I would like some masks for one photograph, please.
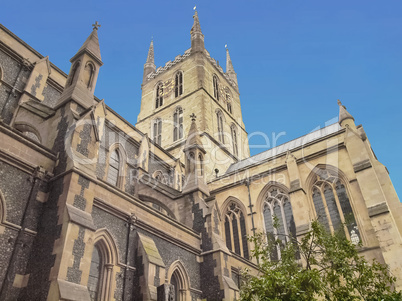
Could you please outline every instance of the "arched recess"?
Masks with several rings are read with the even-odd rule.
[[[160,201],[149,196],[140,194],[139,196],[140,200],[141,200],[149,205],[153,208],[161,212],[174,219],[176,219],[176,218],[172,210]]]
[[[354,200],[350,192],[351,191],[348,178],[341,170],[334,166],[323,164],[318,164],[313,169],[308,176],[306,180],[306,184],[309,202],[314,213],[314,217],[318,219],[325,228],[332,233],[339,231],[343,229],[345,236],[355,244],[361,242],[365,245],[366,239],[364,232],[359,230],[362,223],[356,209]]]
[[[81,61],[77,61],[72,67],[69,75],[68,84],[67,86],[70,86],[75,82],[78,75],[78,71],[81,64]]]
[[[38,130],[30,124],[21,122],[16,122],[14,125],[14,126],[17,130],[21,132],[26,136],[40,143],[42,143],[42,139],[40,134]]]
[[[167,273],[167,281],[171,284],[175,285],[175,301],[191,301],[190,288],[190,282],[188,274],[183,264],[180,260],[175,260],[170,266]]]
[[[246,221],[247,213],[246,208],[240,200],[231,196],[226,199],[221,208],[222,223],[222,227],[224,234],[224,238],[227,246],[229,250],[249,260],[249,245],[247,237],[247,229],[249,229],[247,219]]]
[[[107,159],[106,181],[115,186],[119,188],[124,187],[124,183],[126,176],[126,170],[127,154],[124,147],[121,143],[115,143],[110,146]],[[109,176],[112,171],[112,169],[117,170],[117,179],[115,182],[113,178]],[[115,151],[117,154],[118,163],[114,167],[113,163],[116,163],[116,156],[112,157]]]
[[[160,170],[156,170],[152,175],[153,178],[158,181],[166,185],[169,185],[169,178]]]
[[[120,262],[118,249],[114,239],[107,229],[103,228],[96,231],[93,238],[93,249],[89,274],[88,285],[88,290],[91,296],[91,300],[102,301],[112,300],[111,299],[116,288],[116,272],[120,269],[116,266]]]
[[[92,88],[94,76],[96,69],[94,64],[90,61],[89,61],[85,64],[84,73],[84,82],[88,89],[91,90]]]

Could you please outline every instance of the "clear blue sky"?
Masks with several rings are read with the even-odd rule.
[[[18,1],[18,6],[15,2],[5,1],[1,4],[0,22],[41,53],[50,56],[51,61],[67,73],[70,67],[69,60],[80,47],[92,30],[91,24],[96,20],[100,22],[99,37],[104,65],[101,69],[95,94],[130,122],[135,123],[140,106],[142,71],[151,37],[154,37],[156,66],[161,66],[190,47],[190,29],[192,25],[193,6],[197,5],[206,47],[212,56],[224,65],[225,59],[224,44],[228,44],[239,84],[244,121],[247,132],[263,131],[271,138],[271,133],[287,132],[277,142],[282,143],[303,135],[337,117],[338,111],[336,100],[340,99],[354,117],[357,124],[363,124],[378,159],[388,168],[396,190],[402,197],[402,137],[401,130],[402,106],[402,2],[394,0],[348,0],[328,1],[318,0],[288,1],[284,0],[210,1],[159,0],[155,1],[106,1],[102,0],[81,2],[75,1]]]

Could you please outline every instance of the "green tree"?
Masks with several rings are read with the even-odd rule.
[[[259,271],[255,276],[246,269],[243,274],[243,281],[240,294],[243,301],[287,300],[292,301],[330,300],[349,301],[356,300],[381,301],[402,300],[402,293],[394,291],[392,287],[396,278],[390,275],[386,265],[381,264],[376,261],[368,262],[364,257],[359,255],[356,246],[346,239],[344,234],[340,233],[333,235],[329,234],[317,221],[313,221],[311,229],[298,244],[295,240],[283,246],[279,240],[275,240],[264,233],[259,233],[249,239],[255,246],[250,255],[258,260]],[[281,248],[281,260],[272,260],[272,255],[277,248]]]

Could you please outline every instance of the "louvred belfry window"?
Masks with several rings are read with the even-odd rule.
[[[175,97],[179,97],[180,96],[183,94],[183,73],[179,71],[179,72],[176,73],[175,78]]]
[[[214,75],[213,78],[213,86],[214,94],[214,98],[219,101],[219,84],[218,79],[216,75]]]
[[[159,118],[155,120],[153,124],[153,139],[156,144],[161,145],[161,141],[162,127],[162,120]]]
[[[219,140],[221,143],[225,143],[224,137],[223,126],[223,118],[221,110],[216,113],[218,128],[218,136]]]
[[[179,140],[179,139],[183,138],[183,111],[181,107],[180,107],[176,109],[174,114],[173,117],[174,126],[173,137],[173,141]]]
[[[161,83],[157,85],[156,91],[155,108],[161,107],[163,104],[163,84]]]
[[[232,144],[233,149],[233,153],[237,158],[238,154],[238,149],[237,138],[237,134],[236,129],[234,125],[232,125],[231,128]]]

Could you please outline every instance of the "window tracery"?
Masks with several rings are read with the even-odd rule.
[[[246,229],[244,213],[236,202],[232,201],[226,209],[224,227],[225,231],[226,245],[228,249],[243,257],[247,259],[249,258],[249,254]]]
[[[291,205],[288,194],[282,189],[276,186],[271,186],[264,197],[263,206],[263,213],[265,230],[269,239],[282,242],[278,245],[276,245],[276,250],[271,253],[271,260],[279,260],[281,256],[281,246],[296,239],[296,229]],[[278,228],[274,227],[276,220],[277,222]]]
[[[353,244],[358,244],[361,240],[360,234],[357,223],[350,202],[346,188],[339,177],[334,172],[327,170],[321,169],[317,172],[317,176],[312,188],[312,198],[318,221],[330,232],[333,233],[340,231],[345,234],[347,238],[351,240]]]

